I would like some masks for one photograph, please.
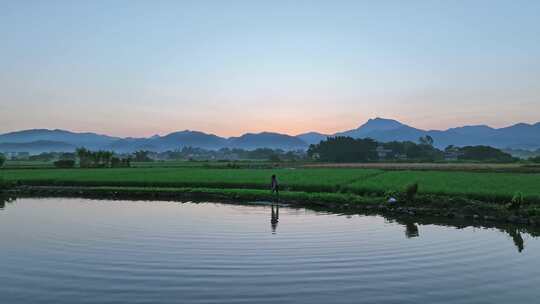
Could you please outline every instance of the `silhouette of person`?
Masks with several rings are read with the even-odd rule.
[[[275,233],[279,220],[279,205],[277,205],[275,206],[276,208],[274,210],[274,206],[273,204],[271,207],[271,223],[272,233]]]
[[[272,194],[275,193],[279,198],[279,185],[277,180],[276,175],[272,175],[271,180],[271,188]]]

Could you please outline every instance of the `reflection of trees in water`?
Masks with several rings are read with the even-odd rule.
[[[405,226],[405,236],[408,238],[419,237],[418,225],[435,225],[451,227],[462,229],[469,227],[488,228],[494,228],[509,235],[512,239],[514,245],[519,252],[524,251],[525,245],[524,236],[530,236],[535,238],[540,236],[540,226],[524,225],[519,225],[507,223],[495,222],[481,222],[463,219],[453,218],[455,219],[435,217],[420,217],[402,216],[390,214],[383,215],[388,221],[397,223]]]
[[[407,222],[409,223],[405,223],[405,234],[407,238],[419,237],[419,230],[417,225],[413,222]]]
[[[499,228],[499,230],[508,234],[512,239],[515,246],[520,254],[524,249],[524,240],[522,236],[522,230],[518,226],[507,225],[503,228]],[[401,223],[405,226],[405,237],[410,238],[419,237],[419,229],[415,222],[409,221],[405,221]],[[461,229],[465,227],[458,227],[456,228]]]
[[[13,197],[7,196],[0,193],[0,210],[4,209],[6,207],[6,203],[10,203],[14,201],[16,199]]]
[[[277,226],[279,221],[279,205],[276,205],[274,209],[274,205],[272,205],[271,208],[271,223],[272,233],[276,233]]]

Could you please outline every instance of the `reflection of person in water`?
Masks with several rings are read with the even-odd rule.
[[[405,229],[406,227],[405,234],[407,238],[419,237],[419,232],[418,227],[415,223],[411,222],[405,224]]]
[[[271,222],[272,232],[275,233],[279,219],[279,205],[276,205],[274,209],[274,205],[272,205],[271,208]]]
[[[507,232],[512,238],[514,243],[518,250],[518,252],[522,252],[522,251],[524,248],[524,241],[518,228],[509,228],[507,231]]]

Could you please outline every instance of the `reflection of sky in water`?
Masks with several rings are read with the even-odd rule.
[[[338,215],[301,209],[280,207],[276,232],[272,233],[272,210],[270,206],[256,206],[162,202],[100,201],[79,199],[19,199],[0,209],[0,270],[0,295],[11,303],[44,301],[65,303],[84,298],[88,303],[121,300],[159,303],[178,302],[237,302],[241,299],[262,303],[282,299],[301,303],[324,302],[355,303],[360,296],[368,302],[382,303],[432,301],[453,303],[460,302],[526,302],[536,298],[540,272],[537,261],[540,253],[540,240],[515,230],[505,233],[498,230],[470,227],[462,229],[433,225],[419,225],[412,222],[397,223],[378,216]],[[520,254],[513,243],[519,243],[519,237],[526,246]],[[58,298],[59,292],[66,292],[64,297]]]

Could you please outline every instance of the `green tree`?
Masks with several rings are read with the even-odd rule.
[[[434,140],[430,135],[426,135],[424,136],[419,138],[419,141],[421,145],[424,145],[433,146],[434,142]]]
[[[90,151],[83,147],[76,149],[76,155],[79,161],[79,166],[82,168],[86,168],[91,167],[92,164],[91,153]]]
[[[103,160],[105,164],[106,167],[112,167],[111,163],[113,155],[113,152],[109,151],[104,151],[103,156]]]
[[[281,162],[281,158],[280,157],[277,153],[273,153],[271,156],[270,154],[269,161],[274,162]]]
[[[540,156],[535,156],[537,157],[533,157],[529,158],[529,161],[536,163],[540,163]]]
[[[308,150],[308,155],[311,159],[315,155],[317,155],[320,161],[333,162],[357,162],[374,161],[378,159],[378,155],[376,151],[377,146],[377,142],[370,138],[362,139],[354,139],[350,137],[345,137],[339,136],[337,137],[330,137],[320,143],[310,146]]]
[[[65,160],[60,160],[56,161],[53,163],[56,168],[73,168],[75,164],[75,161],[73,160],[63,159]]]
[[[382,145],[384,148],[392,151],[387,158],[390,159],[394,158],[401,159],[404,155],[408,160],[423,161],[433,161],[443,159],[444,153],[431,145],[427,144],[419,144],[409,141],[402,142],[392,141],[394,142],[383,143]]]
[[[516,161],[511,155],[500,150],[489,146],[467,146],[460,148],[460,152],[462,153],[459,157],[459,159],[464,160],[471,160],[489,162],[511,162]]]
[[[149,151],[141,150],[134,152],[134,158],[133,160],[137,162],[149,162],[153,160],[149,157]]]
[[[91,151],[84,148],[78,148],[75,153],[79,161],[79,165],[81,168],[102,167],[111,167],[111,160],[114,152],[101,150],[97,151]]]
[[[6,160],[5,156],[1,153],[0,154],[0,166],[1,168],[4,164]]]

